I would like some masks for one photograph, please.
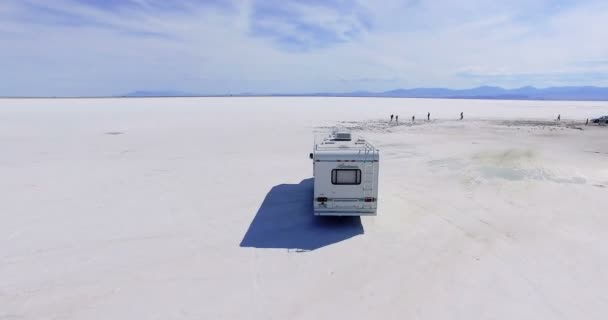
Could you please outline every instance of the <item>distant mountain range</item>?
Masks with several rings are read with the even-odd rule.
[[[208,96],[308,96],[331,97],[383,97],[406,98],[432,98],[455,99],[487,99],[510,100],[574,100],[597,101],[608,101],[608,88],[602,87],[585,86],[575,87],[559,87],[537,88],[529,86],[513,89],[505,89],[500,87],[488,86],[481,86],[475,88],[465,89],[427,88],[397,89],[388,91],[378,92],[359,91],[342,93],[328,93],[290,94],[254,94],[248,93],[217,95],[207,95],[174,91],[136,91],[123,96],[130,97],[185,97]]]
[[[131,92],[123,96],[130,97],[188,97],[205,96],[203,95],[190,93],[178,91],[170,91],[166,90],[168,91],[137,91]]]

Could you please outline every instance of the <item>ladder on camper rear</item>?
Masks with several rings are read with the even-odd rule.
[[[365,151],[364,163],[363,176],[363,197],[365,203],[371,202],[375,202],[374,195],[374,184],[375,168],[374,163],[375,159],[375,150],[372,148],[366,148]],[[371,156],[371,159],[368,158]]]

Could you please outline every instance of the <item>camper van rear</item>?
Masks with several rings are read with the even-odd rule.
[[[335,132],[316,143],[311,157],[313,161],[314,189],[313,207],[315,215],[347,216],[377,215],[378,187],[379,151],[366,141],[360,138],[352,139],[349,132]]]

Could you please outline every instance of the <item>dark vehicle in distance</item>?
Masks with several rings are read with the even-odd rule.
[[[608,124],[608,116],[604,116],[594,119],[590,120],[593,122],[591,123],[604,124]]]

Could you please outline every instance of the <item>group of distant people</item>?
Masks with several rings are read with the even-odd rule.
[[[397,123],[399,116],[397,115],[391,114],[390,117],[390,122],[394,121],[392,120],[394,119]],[[427,121],[430,121],[431,114],[429,111],[427,114]],[[462,111],[460,114],[460,120],[463,120],[464,116],[464,114]],[[415,117],[413,114],[412,118],[412,122],[415,122]]]
[[[396,123],[397,121],[398,123],[399,116],[397,115],[391,114],[390,117],[390,121],[391,123],[394,119]],[[427,114],[427,121],[430,121],[431,114],[429,111]],[[464,114],[462,111],[460,114],[460,120],[463,120],[464,118]],[[561,114],[558,114],[556,120],[557,121],[561,121]],[[589,123],[589,119],[587,117],[585,124],[586,125],[590,124]],[[413,115],[411,119],[412,119],[412,122],[415,122],[415,116]]]

